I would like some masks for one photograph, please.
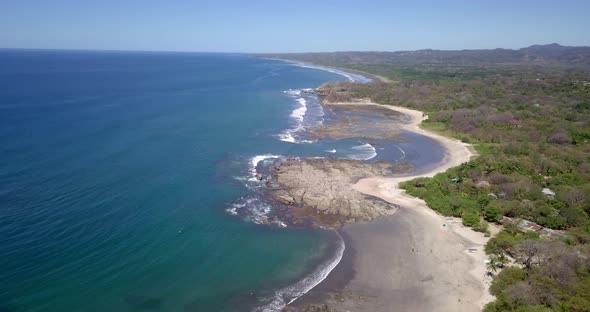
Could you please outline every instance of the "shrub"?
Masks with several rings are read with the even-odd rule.
[[[564,218],[566,222],[568,227],[573,227],[580,226],[584,225],[588,223],[588,215],[581,209],[569,206],[567,206],[560,209],[559,214]]]
[[[586,244],[590,243],[590,226],[585,226],[587,227],[578,227],[569,229],[567,233],[568,233],[575,244]]]
[[[480,217],[478,213],[474,211],[465,211],[462,216],[463,224],[466,226],[472,227],[476,227],[480,222]]]
[[[489,182],[492,184],[497,184],[495,185],[507,183],[511,180],[507,176],[503,174],[498,172],[493,172],[488,178]]]
[[[572,139],[566,133],[562,132],[558,132],[549,137],[547,141],[550,143],[558,144],[562,145],[566,144],[570,144],[572,143]]]
[[[489,206],[485,208],[484,213],[484,219],[489,222],[497,222],[501,217],[499,209],[494,206]]]
[[[525,273],[523,269],[514,266],[510,266],[504,268],[493,280],[489,290],[492,295],[499,297],[503,296],[502,291],[509,286],[521,281],[525,281]]]
[[[490,235],[489,228],[489,223],[485,221],[480,221],[479,223],[474,226],[473,225],[473,230],[484,233],[488,236]]]

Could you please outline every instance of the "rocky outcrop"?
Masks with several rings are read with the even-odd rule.
[[[356,105],[351,102],[350,105],[343,104],[333,105],[324,100],[325,105],[336,111],[345,111],[354,114],[338,114],[341,116],[336,120],[323,124],[310,132],[311,138],[316,139],[328,138],[335,139],[357,138],[391,140],[401,141],[403,139],[399,136],[400,130],[400,125],[403,121],[405,116],[385,107],[381,107],[372,105]],[[364,100],[359,100],[360,104]]]
[[[351,160],[325,159],[289,159],[284,162],[273,171],[273,179],[280,188],[270,191],[272,198],[288,206],[288,213],[299,218],[312,218],[318,224],[323,226],[336,227],[347,222],[371,220],[380,216],[391,214],[396,211],[396,207],[382,200],[364,195],[352,188],[353,183],[361,178],[373,176],[390,176],[396,173],[407,172],[412,168],[412,164],[395,164],[383,162],[369,163]]]
[[[339,139],[360,138],[378,140],[388,140],[403,141],[399,134],[400,133],[398,125],[390,120],[369,119],[350,117],[342,117],[338,120],[331,123],[322,125],[312,131],[311,132],[310,137],[315,140],[319,140],[324,138]]]

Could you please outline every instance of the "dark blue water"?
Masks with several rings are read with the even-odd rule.
[[[314,87],[324,82],[344,78],[335,74],[278,62],[231,55],[4,50],[0,52],[0,311],[206,311],[231,310],[238,303],[265,300],[249,293],[269,291],[288,284],[299,278],[324,255],[327,244],[321,233],[259,226],[227,215],[224,211],[228,204],[248,192],[235,177],[247,175],[249,157],[270,151],[287,154],[294,144],[279,141],[276,135],[286,129],[295,103],[281,91],[291,88]]]
[[[0,312],[38,311],[245,311],[277,300],[277,289],[288,300],[300,290],[302,277],[320,277],[336,250],[330,233],[255,224],[268,207],[253,203],[255,213],[243,218],[233,217],[226,212],[237,204],[244,204],[252,192],[252,159],[258,155],[330,156],[335,148],[339,157],[369,159],[375,150],[361,140],[324,141],[313,144],[296,144],[282,140],[288,130],[298,140],[304,139],[298,128],[321,122],[323,113],[315,96],[297,96],[283,92],[290,89],[311,88],[328,81],[347,79],[338,74],[276,61],[233,55],[208,54],[0,50]],[[295,110],[302,108],[301,98],[306,98],[304,120],[297,119]],[[391,152],[393,161],[401,156]]]

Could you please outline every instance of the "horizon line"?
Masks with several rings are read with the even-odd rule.
[[[454,49],[435,49],[431,48],[400,50],[339,50],[331,51],[299,52],[248,52],[212,51],[168,50],[147,50],[117,49],[65,48],[34,48],[12,47],[0,47],[0,50],[14,50],[37,51],[62,51],[85,52],[124,52],[147,53],[190,53],[213,54],[225,54],[248,55],[281,54],[301,54],[324,53],[352,53],[356,52],[365,53],[389,53],[402,52],[425,51],[470,51],[493,50],[510,50],[515,51],[536,46],[547,46],[554,45],[571,48],[590,48],[590,46],[568,46],[553,42],[554,43],[540,44],[535,44],[518,48],[503,48],[499,47],[495,48],[484,48],[476,49],[472,48]]]

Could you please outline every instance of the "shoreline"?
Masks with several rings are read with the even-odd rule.
[[[444,150],[444,159],[415,174],[395,174],[389,177],[373,177],[361,179],[351,184],[351,188],[363,194],[375,197],[400,207],[393,215],[384,216],[372,221],[347,224],[337,231],[345,241],[345,248],[341,259],[320,282],[308,291],[293,299],[283,310],[296,311],[308,304],[326,304],[339,310],[375,312],[397,310],[438,310],[469,311],[481,311],[484,305],[493,299],[488,290],[490,280],[484,279],[486,256],[482,249],[488,239],[484,235],[463,226],[459,218],[445,218],[431,209],[421,200],[408,195],[398,187],[399,183],[419,177],[429,177],[466,162],[476,155],[470,145],[418,127],[426,117],[423,112],[402,107],[374,103],[366,98],[347,102],[335,103],[322,102],[323,106],[357,107],[387,109],[404,116],[399,125],[401,129],[430,138],[438,143]],[[380,77],[362,72],[354,73],[350,70],[334,68],[273,58],[297,66],[309,67],[339,74],[354,82],[350,74],[385,82]],[[420,245],[423,250],[429,249],[431,254],[425,258],[418,257],[415,246]],[[418,281],[427,283],[420,285],[407,281],[425,273]],[[476,248],[478,253],[468,253],[469,248]]]
[[[485,278],[485,261],[487,257],[483,251],[483,247],[489,238],[462,225],[460,218],[447,218],[430,209],[423,200],[410,196],[398,187],[399,183],[421,177],[431,177],[468,161],[476,154],[469,144],[422,129],[418,125],[428,117],[422,112],[398,106],[382,105],[365,100],[351,102],[323,103],[327,106],[350,105],[386,108],[403,114],[407,118],[400,128],[434,139],[445,149],[445,156],[438,164],[426,171],[418,174],[402,174],[391,177],[374,177],[361,179],[352,185],[353,189],[367,195],[373,196],[402,207],[393,215],[381,218],[375,221],[346,224],[341,231],[347,238],[347,252],[341,262],[325,280],[297,301],[294,308],[311,303],[326,303],[337,308],[355,311],[382,311],[415,309],[425,310],[481,311],[486,303],[494,300],[489,291],[489,279]],[[423,284],[408,280],[426,274],[426,277],[418,278]],[[418,250],[431,250],[429,255],[419,255]],[[468,252],[468,248],[477,248],[477,253]],[[348,275],[348,277],[335,276],[335,273]],[[334,301],[334,294],[340,294],[338,299]],[[399,248],[391,249],[392,245]]]
[[[352,82],[360,82],[355,80],[351,77],[345,74],[350,74],[363,77],[369,80],[369,82],[376,81],[383,83],[390,83],[395,82],[385,77],[378,75],[358,70],[346,68],[331,66],[325,66],[303,61],[290,59],[286,58],[270,57],[260,57],[265,59],[285,62],[293,65],[298,66],[317,69],[338,74],[343,76],[347,78]]]

